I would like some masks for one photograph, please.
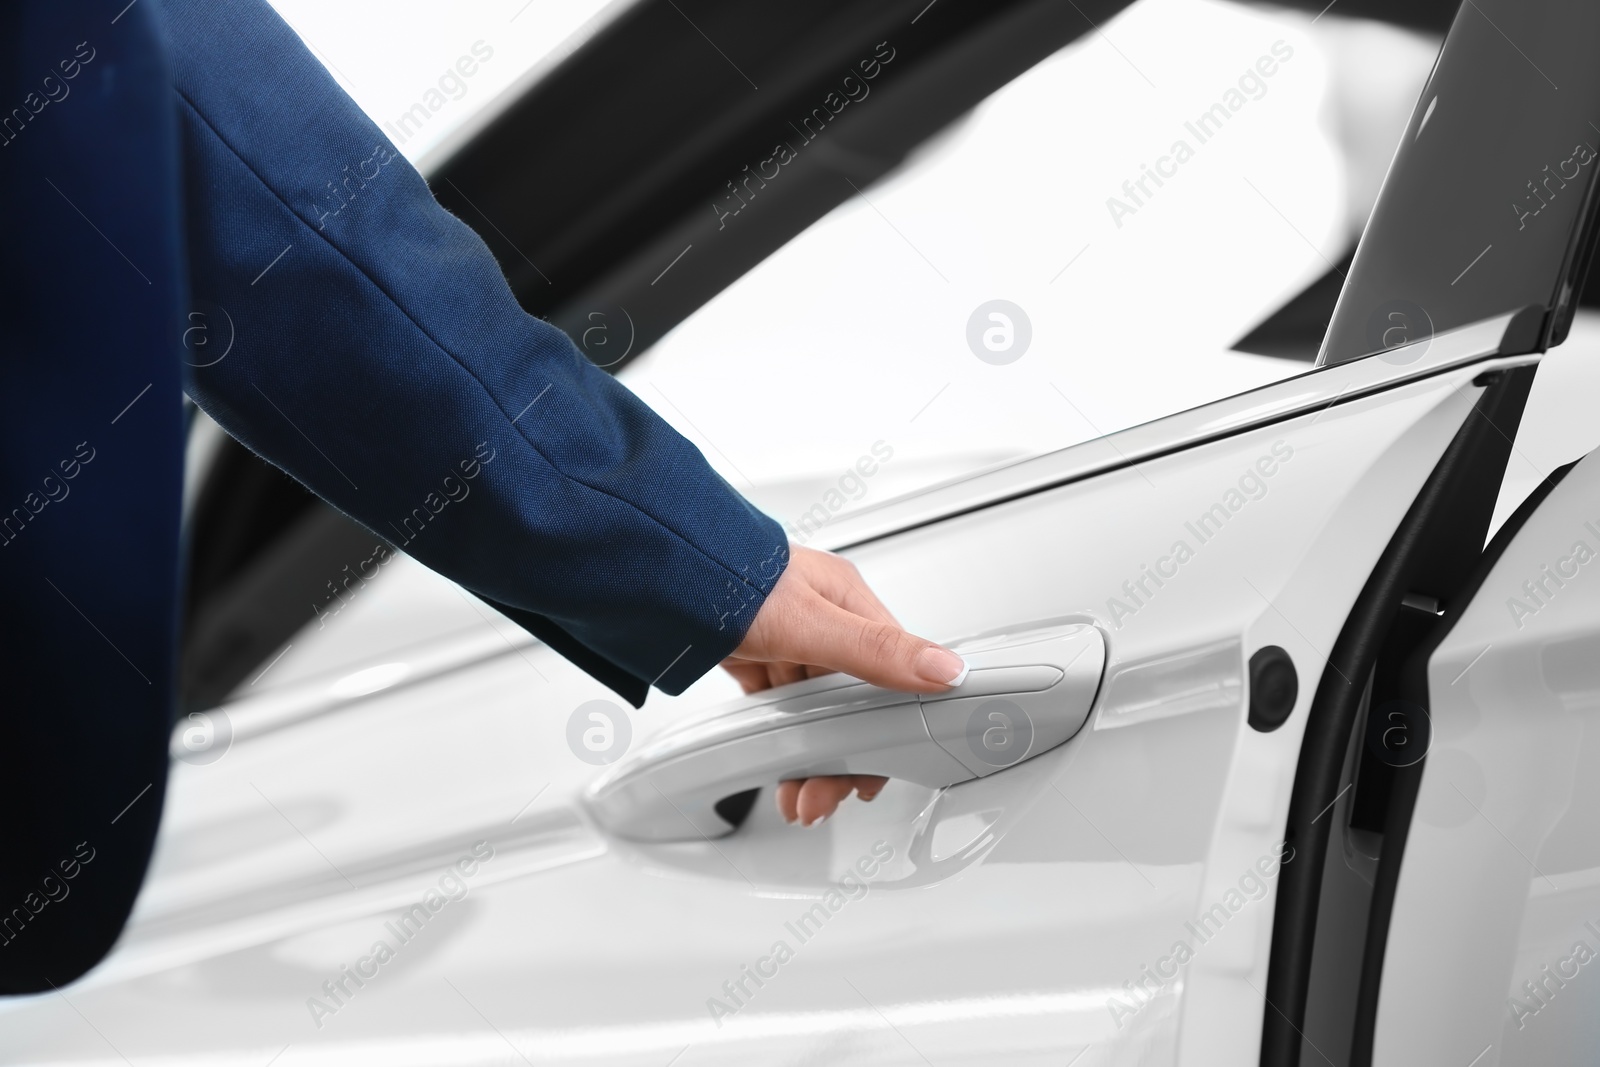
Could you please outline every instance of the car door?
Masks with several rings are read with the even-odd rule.
[[[830,528],[869,581],[915,629],[1015,664],[1082,670],[1049,637],[1093,634],[1090,680],[1040,707],[1015,683],[986,695],[1025,708],[1006,722],[963,707],[947,752],[963,766],[1017,737],[1044,736],[1063,715],[1077,731],[1056,747],[930,784],[896,779],[874,803],[850,805],[813,831],[784,825],[763,796],[729,833],[687,820],[669,787],[645,814],[668,831],[645,835],[607,810],[598,766],[628,716],[542,648],[362,699],[357,677],[309,732],[272,719],[284,709],[233,707],[226,758],[179,768],[158,877],[119,953],[75,990],[10,1008],[6,1033],[26,1062],[55,1062],[63,1031],[89,1038],[75,1010],[133,1057],[146,1047],[234,1063],[285,1051],[286,1062],[911,1063],[915,1062],[1248,1063],[1260,1049],[1276,893],[1306,852],[1283,834],[1308,713],[1346,619],[1416,498],[1477,416],[1491,419],[1529,357],[1499,355],[1504,317],[1439,336],[1414,363],[1358,360],[866,513]],[[884,730],[882,707],[846,710],[839,727],[865,747]],[[833,753],[799,743],[788,752],[791,771],[828,770]],[[551,679],[539,702],[572,707],[571,715],[527,715],[536,671]],[[624,760],[650,767],[664,745],[644,738]],[[146,1022],[178,1011],[206,1020],[191,1031]],[[647,709],[627,727],[643,736],[656,727]],[[713,720],[701,746],[730,742]],[[111,1053],[93,1049],[73,1062],[110,1062]]]
[[[74,989],[0,1006],[8,1052],[21,1062],[390,1063],[1217,1063],[1274,1062],[1276,1035],[1304,1031],[1327,863],[1353,727],[1382,650],[1469,588],[1538,353],[1562,333],[1587,236],[1591,182],[1585,173],[1511,262],[1483,259],[1484,287],[1427,289],[1430,266],[1495,223],[1464,196],[1411,227],[1448,156],[1415,135],[1435,121],[1459,150],[1470,133],[1519,146],[1520,114],[1431,113],[1423,101],[1383,202],[1355,263],[1321,367],[1313,372],[836,519],[811,541],[843,552],[908,626],[969,653],[984,690],[938,705],[812,681],[752,704],[717,682],[630,713],[549,650],[510,635],[431,649],[426,656],[238,703],[182,732],[157,872],[115,957]],[[784,825],[748,779],[754,765],[766,779],[844,769],[898,773],[883,794],[808,831]],[[1521,160],[1509,149],[1473,179],[1489,189]],[[1483,4],[1497,22],[1516,17],[1507,4]],[[92,842],[74,876],[93,878]]]

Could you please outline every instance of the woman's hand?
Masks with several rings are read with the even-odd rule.
[[[746,693],[838,671],[882,687],[908,692],[941,693],[964,679],[966,666],[959,656],[943,647],[906,632],[862,580],[853,564],[830,553],[791,545],[789,564],[762,606],[744,640],[724,664]],[[781,782],[775,794],[779,810],[787,821],[812,826],[827,818],[853,790],[863,800],[871,800],[885,786],[886,778],[869,775],[839,775]]]

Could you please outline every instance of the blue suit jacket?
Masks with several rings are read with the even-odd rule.
[[[176,664],[183,390],[237,438],[392,544],[485,597],[637,705],[651,684],[677,693],[734,649],[788,559],[785,535],[712,472],[699,453],[621,385],[586,361],[564,334],[520,309],[484,243],[434,201],[426,185],[262,0],[95,0],[67,5],[28,0],[0,12],[0,204],[0,323],[0,568],[9,602],[0,654],[6,698],[0,760],[0,991],[40,990],[69,981],[99,959],[119,932],[142,876],[161,809]]]

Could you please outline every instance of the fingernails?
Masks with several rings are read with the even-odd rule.
[[[811,821],[807,826],[811,827],[821,826],[820,825],[827,820],[828,815],[824,814]]]
[[[931,646],[920,653],[917,662],[917,675],[923,680],[934,684],[956,686],[965,680],[969,669],[964,660],[956,654],[939,646]]]

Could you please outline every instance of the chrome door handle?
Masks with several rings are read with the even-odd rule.
[[[1084,725],[1099,688],[1106,658],[1103,634],[1089,624],[1069,624],[999,636],[958,646],[971,669],[961,687],[936,695],[905,694],[835,675],[779,687],[719,707],[654,736],[607,770],[584,794],[583,805],[602,831],[634,841],[697,840],[725,835],[735,828],[715,810],[721,799],[784,779],[837,774],[877,774],[939,788],[991,774],[1066,742]]]

